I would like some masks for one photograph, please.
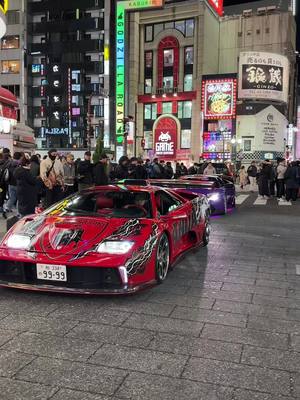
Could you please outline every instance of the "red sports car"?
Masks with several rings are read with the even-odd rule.
[[[201,244],[208,245],[210,231],[209,216],[209,205],[205,196],[181,195],[166,189],[155,187],[144,187],[117,185],[111,185],[87,190],[70,197],[39,214],[25,217],[10,229],[0,244],[0,286],[24,289],[89,294],[120,294],[131,293],[165,280],[169,269],[184,252]]]

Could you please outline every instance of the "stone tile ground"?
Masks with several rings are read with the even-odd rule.
[[[155,400],[285,400],[300,399],[300,277],[295,274],[295,265],[300,264],[300,203],[289,207],[278,207],[275,201],[269,201],[267,206],[252,206],[254,200],[250,198],[231,215],[213,219],[213,233],[209,247],[190,254],[171,272],[164,284],[132,297],[112,298],[67,296],[0,290],[0,399],[7,400]]]

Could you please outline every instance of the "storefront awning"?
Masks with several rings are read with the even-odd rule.
[[[11,105],[15,107],[18,107],[18,102],[16,97],[8,90],[1,87],[0,88],[0,102]]]

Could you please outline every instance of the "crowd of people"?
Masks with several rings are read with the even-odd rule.
[[[241,166],[238,174],[239,178],[239,183],[242,190],[246,189],[249,185],[250,192],[255,192],[257,185],[258,187],[259,194],[262,199],[276,196],[280,201],[296,201],[299,195],[300,183],[300,161],[287,162],[284,158],[278,158],[276,163],[271,162],[270,160],[266,160],[258,165],[253,160],[251,164],[246,170],[245,166]]]
[[[105,185],[111,182],[127,179],[171,179],[186,175],[199,174],[214,175],[217,171],[211,162],[195,163],[188,168],[184,163],[174,162],[174,168],[170,161],[158,160],[158,158],[144,160],[134,157],[122,156],[117,164],[108,161],[109,157],[103,152],[96,163],[92,162],[91,152],[86,151],[83,160],[79,159],[75,160],[74,155],[70,153],[64,156],[60,156],[56,149],[50,149],[47,155],[42,158],[38,153],[30,157],[27,153],[15,152],[12,157],[8,148],[4,148],[0,154],[0,211],[5,219],[16,208],[20,217],[34,213],[36,206],[41,203],[43,207],[48,207],[77,191],[93,186]],[[283,201],[296,200],[299,194],[300,182],[300,162],[286,163],[285,159],[278,159],[276,165],[267,160],[258,165],[253,161],[249,167],[241,166],[238,175],[240,185],[243,190],[250,184],[250,191],[255,191],[258,184],[259,193],[262,198],[274,196],[276,191],[277,197]],[[225,174],[235,176],[229,165],[225,164]]]

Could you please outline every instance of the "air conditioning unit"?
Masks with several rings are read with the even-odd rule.
[[[253,11],[251,10],[253,9],[245,9],[247,10],[243,10],[243,15],[244,17],[248,17],[252,16]]]
[[[277,8],[278,7],[273,5],[271,6],[266,7],[267,11],[268,12],[272,12],[276,10]]]
[[[261,15],[266,14],[267,10],[267,8],[265,7],[261,7],[257,8],[257,15]]]

